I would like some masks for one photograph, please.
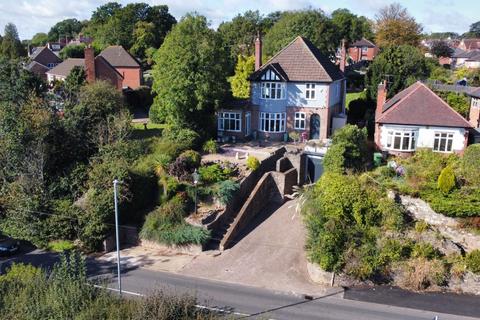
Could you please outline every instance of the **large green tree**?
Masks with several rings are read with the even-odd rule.
[[[394,3],[381,8],[375,17],[375,28],[376,36],[375,40],[377,45],[381,47],[405,45],[418,46],[422,36],[422,26],[418,23],[415,20],[408,12],[406,8],[402,7],[399,3]]]
[[[52,27],[48,33],[48,37],[49,41],[59,41],[59,39],[72,38],[82,31],[83,26],[82,22],[78,20],[73,18],[74,19],[66,19],[61,21],[57,23]]]
[[[304,36],[314,43],[323,53],[333,56],[339,44],[335,27],[331,20],[325,15],[323,11],[319,10],[307,9],[309,10],[294,11],[284,12],[279,19],[267,33],[265,36],[264,46],[266,55],[271,56],[287,45],[297,36]]]
[[[4,31],[4,35],[1,43],[0,50],[0,54],[7,58],[12,59],[27,55],[26,54],[26,51],[21,42],[19,38],[18,32],[16,27],[13,23],[8,23],[5,27]]]
[[[349,42],[353,42],[362,38],[373,40],[372,22],[371,22],[366,18],[362,16],[358,16],[352,13],[347,9],[338,9],[333,11],[331,16],[333,24],[335,25],[337,37],[340,39],[344,39]]]
[[[153,90],[157,95],[150,112],[151,117],[155,121],[164,120],[168,123],[182,125],[206,133],[212,130],[215,109],[224,97],[227,90],[226,73],[226,50],[222,47],[220,36],[214,31],[210,29],[206,17],[188,14],[172,30],[167,36],[163,44],[155,56],[155,65],[153,71]]]
[[[32,37],[31,42],[30,42],[32,46],[45,46],[48,41],[48,35],[45,33],[40,32],[42,33],[37,33]]]
[[[225,46],[229,49],[232,59],[235,59],[239,54],[244,55],[252,55],[254,52],[254,41],[258,32],[265,32],[267,31],[263,23],[263,18],[259,11],[247,11],[243,14],[239,14],[230,21],[226,22],[222,22],[218,28],[218,30],[223,40]]]
[[[376,98],[378,86],[383,80],[388,80],[388,96],[390,97],[402,90],[417,80],[428,78],[430,71],[427,61],[421,51],[414,47],[406,45],[400,46],[392,46],[387,48],[377,56],[367,72],[366,81],[370,98]]]

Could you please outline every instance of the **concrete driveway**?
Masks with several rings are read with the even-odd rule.
[[[177,273],[186,275],[266,288],[279,291],[289,292],[297,294],[309,294],[316,295],[325,293],[327,288],[317,285],[310,281],[306,267],[307,261],[304,248],[305,244],[305,230],[300,214],[295,212],[296,201],[291,201],[284,204],[279,208],[267,208],[244,234],[241,239],[237,239],[238,243],[218,256],[203,253],[199,255]]]

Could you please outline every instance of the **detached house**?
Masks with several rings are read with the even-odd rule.
[[[462,153],[467,146],[469,131],[473,126],[425,85],[419,81],[387,100],[387,82],[383,82],[378,89],[375,122],[375,144],[378,149],[388,153],[397,155],[410,154],[421,148],[427,148],[437,152],[450,153]]]
[[[261,38],[257,38],[255,44],[255,72],[248,77],[251,85],[250,99],[227,104],[217,113],[219,137],[235,137],[241,139],[250,136],[275,140],[284,140],[288,132],[297,131],[308,139],[327,139],[335,129],[344,125],[346,121],[345,110],[346,81],[342,72],[307,39],[301,37],[297,37],[263,65],[261,64],[262,50]]]
[[[47,72],[48,81],[53,81],[57,80],[64,81],[74,67],[78,66],[79,67],[84,68],[87,82],[91,83],[97,80],[101,80],[109,82],[120,91],[123,87],[123,77],[104,57],[100,56],[95,57],[93,48],[87,47],[85,50],[84,59],[78,58],[70,58],[66,60]]]
[[[53,68],[62,62],[60,58],[47,47],[36,47],[30,56],[30,61],[26,68],[28,70],[36,74],[45,80],[47,80],[46,72]]]
[[[469,93],[471,100],[470,110],[469,117],[469,121],[471,125],[474,129],[472,133],[473,137],[473,142],[476,143],[480,143],[480,88],[478,88],[473,91]]]
[[[373,61],[375,57],[379,52],[379,48],[372,42],[364,38],[360,40],[356,41],[349,45],[348,50],[348,54],[351,59],[355,63],[362,61]]]
[[[130,55],[122,46],[112,46],[107,48],[95,58],[93,48],[89,47],[85,48],[85,59],[69,58],[51,70],[47,72],[49,81],[58,80],[64,81],[75,66],[79,66],[85,69],[87,76],[87,80],[92,81],[96,79],[104,80],[109,82],[119,90],[126,89],[137,89],[141,84],[141,67],[137,60]]]

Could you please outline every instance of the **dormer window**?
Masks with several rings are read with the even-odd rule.
[[[306,85],[305,94],[305,98],[308,100],[314,100],[315,98],[315,84],[311,83],[307,83]]]
[[[284,99],[285,97],[285,86],[283,83],[277,82],[262,82],[261,85],[261,98],[264,99],[277,100]]]

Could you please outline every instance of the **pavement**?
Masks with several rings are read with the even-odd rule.
[[[279,208],[275,206],[269,206],[250,224],[250,228],[244,231],[233,247],[216,256],[205,252],[197,256],[178,273],[185,275],[253,286],[297,294],[308,294],[313,295],[326,293],[326,288],[316,284],[311,281],[307,271],[307,257],[304,249],[305,243],[305,228],[300,214],[295,211],[296,201],[288,201]]]

